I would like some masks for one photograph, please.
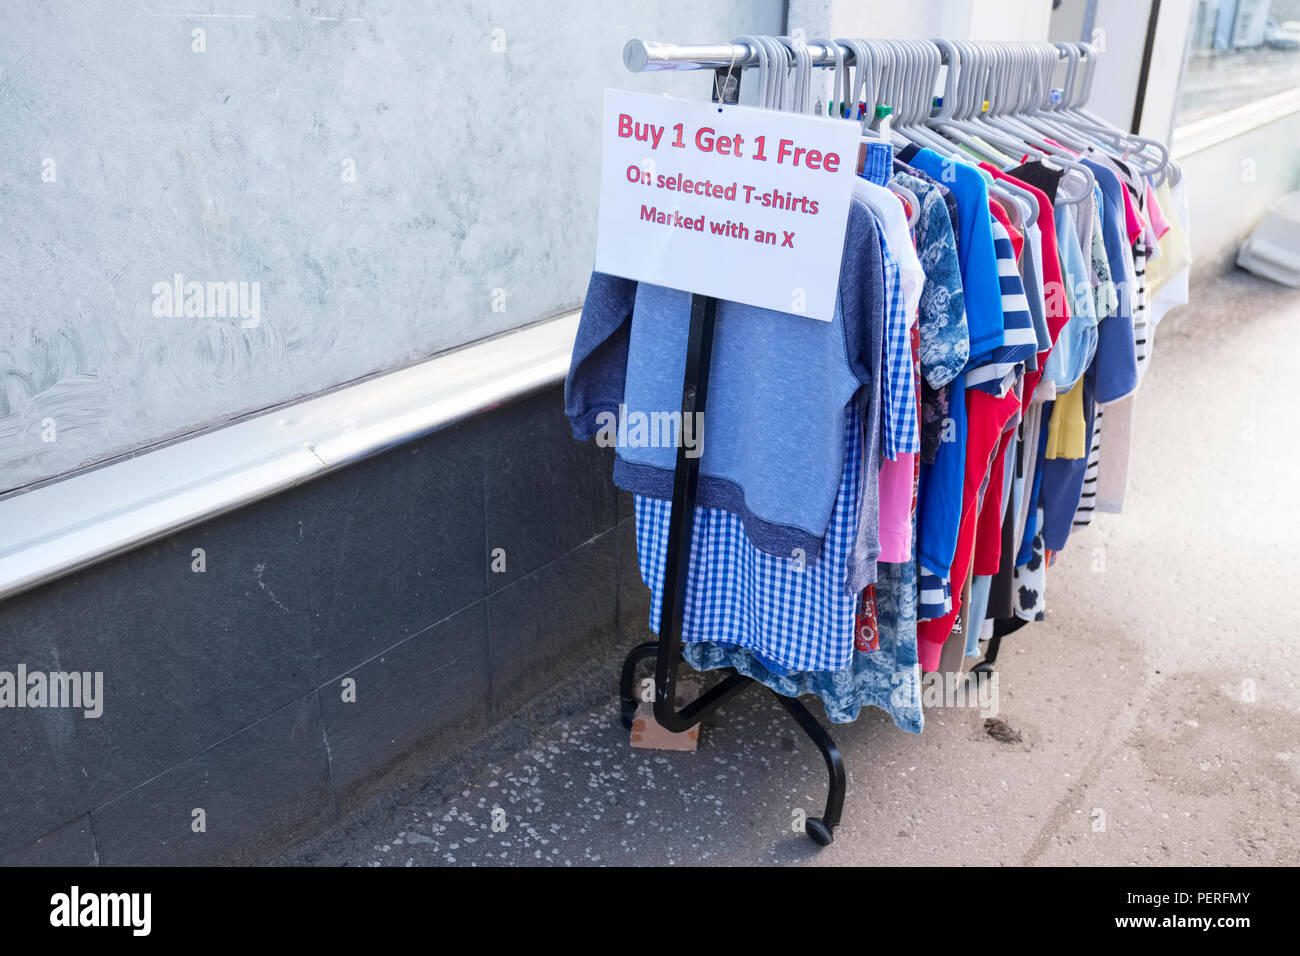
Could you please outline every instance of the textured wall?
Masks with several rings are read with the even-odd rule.
[[[245,413],[293,399],[578,305],[592,258],[599,147],[596,126],[606,85],[704,96],[706,74],[632,75],[621,66],[621,47],[628,37],[682,41],[723,40],[748,32],[781,32],[782,0],[701,5],[685,0],[568,0],[560,6],[519,2],[432,3],[403,0],[135,0],[9,0],[0,7],[0,202],[7,242],[0,243],[0,492]],[[161,299],[177,274],[199,283],[242,283],[248,309],[224,316],[204,284],[199,309]]]
[[[611,451],[573,440],[557,386],[0,603],[0,670],[102,672],[101,713],[90,719],[74,708],[6,708],[0,718],[0,863],[215,864],[252,859],[414,775],[437,786],[452,782],[429,771],[493,728],[527,725],[520,713],[544,700],[573,701],[574,673],[646,631],[649,598],[637,568],[630,498],[610,484]],[[600,684],[606,697],[616,688],[617,668],[611,661]],[[193,549],[205,549],[204,571],[195,572]],[[195,808],[204,810],[206,830],[191,827]]]

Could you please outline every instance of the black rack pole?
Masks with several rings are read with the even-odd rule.
[[[654,714],[657,723],[677,734],[690,729],[735,695],[758,682],[727,667],[727,677],[677,712],[676,689],[698,480],[700,456],[688,456],[684,441],[677,448],[658,642],[641,643],[628,654],[621,671],[620,690],[623,724],[630,728],[638,706],[632,690],[638,663],[653,655],[656,659]],[[717,299],[695,293],[692,297],[681,405],[683,429],[687,420],[700,423],[697,433],[697,447],[703,447],[703,425],[717,305]],[[829,845],[841,817],[846,781],[842,757],[832,737],[798,699],[772,693],[819,749],[825,759],[829,777],[829,794],[822,817],[805,819],[805,833],[820,846]],[[728,69],[715,69],[713,100],[734,104],[738,99],[740,74]]]

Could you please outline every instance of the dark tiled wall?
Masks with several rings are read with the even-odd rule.
[[[610,452],[571,440],[558,387],[527,398],[0,604],[0,669],[104,671],[104,713],[96,720],[65,709],[0,709],[0,861],[7,863],[208,863],[249,859],[320,826],[383,786],[398,763],[445,758],[562,681],[567,670],[619,642],[619,634],[645,625],[646,601],[638,576],[628,503],[612,487]],[[193,570],[195,548],[203,548],[206,571]]]

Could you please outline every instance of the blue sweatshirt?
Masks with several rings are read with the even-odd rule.
[[[850,209],[834,319],[828,322],[721,300],[716,318],[697,496],[699,506],[721,508],[741,517],[749,540],[765,552],[786,557],[801,553],[809,563],[818,559],[842,476],[845,409],[851,400],[865,413],[865,385],[876,387],[871,371],[884,322],[883,267],[876,218],[863,203],[854,200]],[[566,386],[566,409],[576,438],[610,436],[610,422],[622,407],[628,422],[680,412],[691,299],[690,293],[593,272],[579,325]],[[631,427],[617,446],[614,483],[632,493],[671,499],[677,447],[663,441],[634,441]],[[878,443],[878,434],[867,434],[867,445]]]

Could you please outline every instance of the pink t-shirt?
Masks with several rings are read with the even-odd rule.
[[[911,560],[911,517],[915,453],[900,453],[896,460],[884,459],[879,475],[879,532],[880,548],[879,561],[889,563],[901,563]]]
[[[1163,238],[1171,227],[1157,200],[1155,191],[1148,180],[1145,184],[1145,194],[1146,210],[1157,240]]]
[[[1126,185],[1120,190],[1124,202],[1128,240],[1131,245],[1143,236],[1146,230],[1146,222],[1141,216],[1132,200],[1131,193]]]

